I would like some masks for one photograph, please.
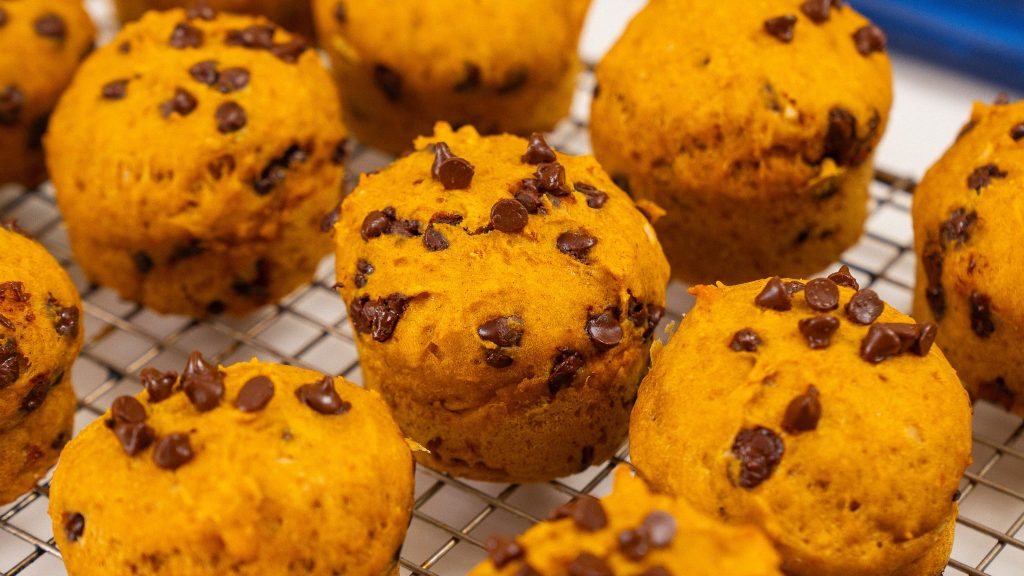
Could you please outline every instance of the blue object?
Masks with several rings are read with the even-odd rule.
[[[1024,91],[1024,0],[850,0],[850,4],[884,30],[892,48],[979,76],[1018,91]]]

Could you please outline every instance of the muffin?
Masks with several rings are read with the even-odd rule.
[[[139,19],[146,11],[196,7],[201,10],[205,8],[224,11],[264,16],[289,30],[309,36],[313,35],[313,28],[309,0],[116,0],[117,13],[123,23]]]
[[[394,153],[405,151],[416,136],[429,133],[436,121],[448,121],[456,125],[472,124],[483,133],[511,132],[524,135],[551,129],[568,112],[580,66],[575,49],[590,0],[487,2],[396,0],[313,0],[313,12],[322,46],[330,57],[343,102],[345,121],[361,142]]]
[[[638,473],[658,489],[686,498],[698,509],[730,522],[760,525],[782,555],[784,573],[796,576],[936,576],[949,558],[957,509],[958,483],[971,458],[971,408],[966,394],[935,341],[935,323],[919,324],[888,306],[871,289],[857,290],[854,278],[842,272],[805,283],[774,278],[736,286],[698,286],[691,290],[698,300],[643,381],[631,422],[630,451]]]
[[[1024,352],[1018,347],[1024,336],[1024,306],[1018,285],[1024,277],[1024,259],[1017,249],[1024,237],[1021,227],[1024,209],[1019,193],[1024,182],[1024,102],[1001,105],[976,104],[962,135],[927,173],[914,192],[913,218],[918,262],[914,314],[920,321],[934,321],[942,327],[937,340],[972,396],[994,402],[1024,417]]]
[[[802,276],[817,273],[858,240],[865,220],[873,152],[884,131],[891,103],[891,69],[882,32],[842,2],[786,0],[727,1],[654,0],[633,20],[622,37],[599,65],[590,125],[594,153],[600,163],[634,198],[652,200],[668,212],[656,225],[676,278],[690,283],[745,282],[775,274]]]
[[[310,279],[321,257],[330,250],[330,238],[321,231],[321,220],[340,202],[345,136],[334,87],[315,50],[261,18],[197,11],[154,12],[124,28],[112,43],[97,50],[85,63],[56,109],[46,143],[49,165],[76,259],[91,279],[157,311],[198,316],[220,313],[242,314],[276,300]]]
[[[380,398],[347,382],[297,368],[254,361],[220,369],[193,352],[180,378],[150,369],[141,374],[146,390],[137,397],[119,396],[105,416],[88,426],[65,450],[50,487],[50,512],[57,544],[71,576],[120,574],[151,575],[325,575],[379,576],[392,566],[410,520],[413,492],[412,460],[409,448]]]
[[[515,540],[499,537],[490,538],[487,543],[489,558],[471,572],[470,576],[524,575],[549,576],[633,574],[647,576],[667,576],[673,574],[692,576],[780,576],[778,556],[765,536],[755,528],[730,526],[698,512],[683,501],[650,492],[643,481],[632,476],[624,465],[616,471],[614,491],[601,501],[585,494],[555,512],[551,519],[532,528]]]
[[[66,273],[41,245],[20,234],[14,224],[0,224],[0,319],[0,505],[10,502],[33,487],[54,463],[66,442],[70,439],[76,403],[71,381],[71,367],[82,345],[81,304],[77,291]]]
[[[573,473],[610,457],[625,439],[629,414],[640,378],[646,370],[653,332],[662,316],[668,268],[652,227],[633,203],[588,156],[568,156],[554,152],[538,134],[528,140],[508,135],[481,137],[471,126],[455,131],[439,123],[433,137],[416,140],[417,150],[376,174],[363,176],[354,192],[345,199],[335,231],[337,277],[358,347],[365,384],[383,395],[405,433],[430,451],[416,454],[421,463],[459,476],[492,481],[542,481]]]
[[[60,95],[70,82],[81,59],[92,49],[95,29],[80,0],[0,0],[0,151],[0,184],[15,183],[34,188],[46,179],[46,173],[42,141],[51,113]]]

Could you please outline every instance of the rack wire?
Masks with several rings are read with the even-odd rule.
[[[144,368],[179,369],[194,348],[226,365],[256,357],[343,376],[359,384],[362,380],[354,342],[343,303],[333,290],[333,258],[324,259],[313,282],[278,303],[242,319],[216,318],[205,322],[178,316],[162,316],[118,298],[111,290],[90,284],[71,258],[67,237],[48,184],[35,191],[0,186],[0,214],[14,218],[48,247],[70,274],[84,297],[86,344],[72,374],[78,397],[75,432],[105,412],[116,396],[141,392],[137,374]],[[579,494],[605,495],[610,489],[610,471],[628,459],[625,445],[614,459],[576,475],[544,484],[514,485],[473,482],[450,477],[420,466],[416,472],[416,495],[412,523],[400,560],[401,573],[432,576],[465,574],[485,557],[483,545],[490,534],[518,534]],[[953,553],[946,574],[1021,576],[1024,566],[1024,421],[982,402],[975,407],[973,462],[961,482],[961,507]],[[871,187],[871,211],[862,240],[842,256],[862,286],[871,286],[887,301],[906,312],[910,307],[915,266],[909,210],[914,182],[880,171]],[[49,475],[36,488],[13,503],[0,508],[0,576],[57,576],[65,574],[46,511]],[[557,148],[568,153],[588,153],[587,115],[594,81],[591,71],[582,72],[571,114],[548,138]],[[354,185],[356,174],[381,167],[389,158],[358,146],[349,163],[348,186]],[[674,282],[669,289],[669,320],[678,320],[693,304],[683,285]]]

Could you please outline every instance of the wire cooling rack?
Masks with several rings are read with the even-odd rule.
[[[186,317],[162,316],[119,299],[111,290],[89,284],[71,258],[67,237],[48,186],[27,192],[15,187],[0,187],[0,215],[16,218],[21,226],[39,238],[68,270],[83,295],[86,344],[72,374],[79,401],[75,433],[104,412],[116,396],[141,392],[137,374],[145,367],[180,370],[194,348],[226,365],[255,357],[345,376],[358,384],[362,381],[356,350],[343,303],[333,290],[333,258],[322,261],[314,282],[296,291],[278,305],[267,307],[243,319],[222,318],[201,322]],[[548,484],[514,485],[461,481],[421,467],[417,468],[415,508],[409,533],[400,558],[401,574],[463,575],[485,558],[483,543],[490,534],[518,534],[581,492],[602,496],[610,490],[610,471],[628,458],[625,446],[611,462]],[[975,408],[973,462],[961,483],[961,508],[953,554],[946,574],[1022,576],[1024,567],[1024,421],[981,402]],[[871,188],[871,213],[862,240],[842,256],[862,286],[872,286],[884,299],[905,312],[910,308],[915,267],[909,209],[914,182],[879,172]],[[31,492],[0,510],[0,576],[58,576],[66,574],[53,541],[51,524],[46,512],[49,476]],[[587,118],[594,76],[589,71],[582,73],[570,116],[548,138],[558,149],[570,153],[589,153]],[[389,158],[359,147],[349,163],[349,186],[353,185],[357,174],[383,166]],[[674,282],[668,290],[669,321],[678,320],[693,303],[684,286]]]

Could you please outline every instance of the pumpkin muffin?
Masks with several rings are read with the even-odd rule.
[[[257,15],[261,15],[291,31],[297,32],[312,38],[313,27],[309,0],[116,0],[117,13],[123,23],[139,19],[148,10],[167,10],[175,8],[188,8],[199,6],[214,10]]]

